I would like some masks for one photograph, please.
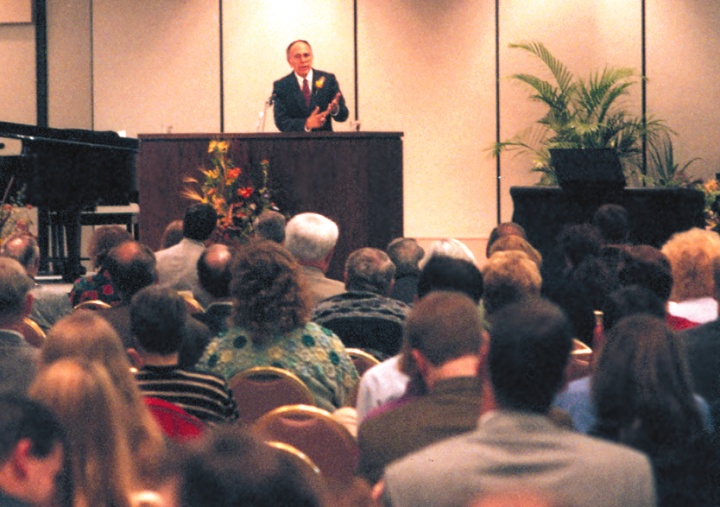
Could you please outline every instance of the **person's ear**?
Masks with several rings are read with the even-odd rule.
[[[28,293],[25,299],[23,314],[23,317],[27,316],[31,314],[34,301],[35,297],[32,293]]]
[[[419,350],[415,349],[411,349],[411,354],[419,372],[423,378],[427,378],[426,377],[429,367],[429,362],[425,356]]]
[[[144,361],[141,354],[133,347],[126,348],[127,355],[129,356],[130,360],[132,366],[137,369],[141,369],[144,365]]]
[[[17,477],[21,477],[26,478],[29,473],[29,462],[32,455],[32,449],[33,445],[31,440],[28,438],[24,438],[19,440],[11,454],[10,463],[12,464],[13,470]]]
[[[478,354],[478,376],[482,381],[489,379],[488,362],[488,358],[490,346],[490,336],[487,330],[483,329],[481,332],[482,336],[480,347]]]

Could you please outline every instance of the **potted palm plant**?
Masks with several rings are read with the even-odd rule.
[[[633,69],[606,67],[600,71],[591,72],[587,79],[577,78],[540,42],[510,44],[510,47],[524,50],[539,58],[549,70],[551,80],[524,73],[513,74],[511,78],[526,84],[532,89],[531,100],[540,102],[547,107],[545,114],[527,131],[494,145],[494,153],[497,157],[503,150],[517,150],[531,153],[533,157],[533,171],[542,173],[539,185],[554,185],[557,181],[549,150],[555,148],[609,148],[614,150],[623,163],[627,179],[640,180],[647,172],[642,163],[643,144],[652,142],[656,137],[669,134],[669,129],[661,120],[644,118],[633,114],[621,104],[620,98],[628,94],[629,89],[638,83],[639,77]]]

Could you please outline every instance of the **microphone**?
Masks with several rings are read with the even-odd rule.
[[[274,103],[276,99],[276,95],[277,94],[273,93],[271,95],[266,102],[266,103],[268,106],[272,106]]]

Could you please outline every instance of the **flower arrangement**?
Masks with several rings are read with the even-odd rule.
[[[31,216],[32,205],[22,206],[15,206],[9,203],[5,203],[0,206],[0,244],[2,244],[6,238],[17,233],[25,233],[30,234],[30,228],[33,223]]]
[[[701,182],[695,187],[704,192],[705,198],[705,216],[706,226],[708,229],[717,230],[720,223],[720,202],[718,202],[718,197],[720,197],[720,185],[717,180],[713,178],[705,182]]]
[[[250,238],[254,230],[254,221],[264,210],[278,210],[271,198],[267,185],[269,170],[269,163],[266,159],[260,162],[260,181],[257,186],[250,174],[236,165],[230,158],[228,141],[214,140],[209,143],[208,149],[209,165],[199,169],[203,176],[202,182],[189,176],[183,181],[188,185],[181,195],[193,201],[212,204],[219,218],[213,241],[226,243],[243,242]]]

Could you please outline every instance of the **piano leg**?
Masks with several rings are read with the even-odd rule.
[[[39,210],[38,217],[38,241],[41,254],[40,273],[49,273],[51,263],[53,265],[52,274],[61,275],[65,282],[72,283],[85,272],[80,261],[81,238],[80,211],[73,210],[54,212],[46,210]]]
[[[83,274],[84,270],[81,265],[80,257],[81,243],[81,239],[80,210],[71,210],[67,211],[62,211],[58,213],[61,227],[64,229],[66,242],[66,253],[67,255],[62,275],[65,282],[72,283]]]

